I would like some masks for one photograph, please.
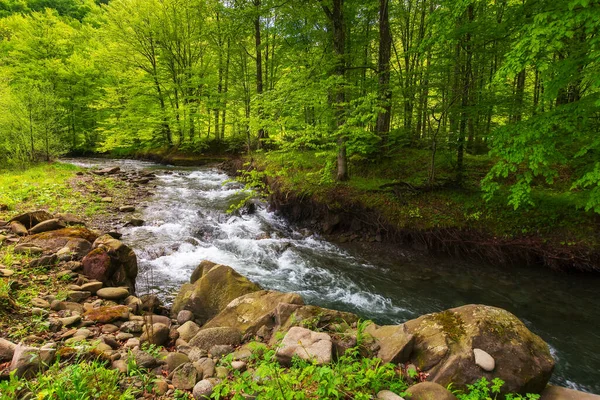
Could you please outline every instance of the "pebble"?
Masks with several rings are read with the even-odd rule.
[[[62,325],[66,327],[67,326],[72,325],[79,322],[81,319],[82,318],[78,315],[76,315],[69,317],[61,318],[57,319],[62,323]]]
[[[495,369],[495,361],[492,356],[483,350],[482,349],[474,348],[473,351],[476,365],[477,365],[485,371],[490,372]]]
[[[101,331],[103,333],[113,333],[119,330],[120,329],[116,326],[112,324],[106,324],[102,326]]]
[[[135,211],[135,207],[130,205],[126,205],[126,206],[119,207],[119,211],[122,212],[131,212]]]
[[[122,341],[130,339],[134,337],[132,334],[123,332],[121,332],[117,334],[116,337],[117,340]]]
[[[0,277],[8,277],[12,276],[15,272],[14,270],[8,269],[0,269]]]
[[[198,400],[206,398],[208,398],[212,395],[213,389],[213,384],[208,380],[204,379],[196,383],[196,384],[193,389],[193,395],[194,399]]]
[[[243,371],[246,369],[246,365],[247,365],[245,361],[233,361],[231,364],[232,368],[235,370],[239,371]]]
[[[140,346],[140,342],[139,339],[135,338],[131,338],[127,340],[127,341],[124,345],[125,348],[133,348],[138,347]]]
[[[99,289],[96,293],[98,297],[109,300],[118,300],[123,299],[129,296],[129,290],[125,288],[120,288],[111,287]]]
[[[91,296],[91,292],[87,291],[69,291],[67,294],[67,299],[70,301],[77,302],[81,302],[85,300]]]
[[[50,308],[51,306],[51,305],[48,301],[38,298],[33,298],[31,299],[31,303],[34,307],[43,308]]]
[[[193,318],[193,314],[191,311],[187,310],[183,310],[179,312],[177,316],[177,323],[180,325],[182,325],[187,322],[192,320]]]
[[[103,287],[103,283],[98,281],[91,281],[87,283],[86,283],[81,286],[81,290],[86,291],[88,291],[94,294]]]

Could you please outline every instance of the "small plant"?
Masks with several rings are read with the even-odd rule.
[[[473,384],[467,386],[467,392],[457,391],[453,391],[459,400],[497,400],[501,399],[500,394],[501,388],[505,382],[498,378],[494,378],[490,383],[485,377],[483,377]],[[536,400],[541,397],[537,394],[528,394],[524,396],[519,394],[506,394],[503,400]]]

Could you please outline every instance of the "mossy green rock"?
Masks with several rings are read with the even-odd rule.
[[[47,250],[55,253],[64,247],[73,239],[82,239],[92,243],[97,239],[98,235],[89,229],[81,227],[69,227],[65,228],[37,234],[27,237],[24,242]]]
[[[429,380],[445,386],[452,383],[454,388],[461,389],[483,377],[488,379],[499,378],[505,381],[502,392],[540,393],[546,385],[553,371],[554,363],[547,344],[538,336],[533,333],[514,315],[503,309],[482,305],[466,305],[439,313],[429,314],[405,323],[408,334],[414,335],[415,341],[410,361],[429,375]],[[490,372],[485,371],[475,363],[473,348],[479,348],[491,355],[495,361],[495,369]]]
[[[284,293],[276,291],[261,290],[237,298],[229,303],[224,310],[203,326],[203,328],[218,327],[224,326],[233,327],[241,331],[243,335],[255,335],[262,326],[266,326],[272,328],[276,322],[275,316],[277,307],[280,303],[303,305],[303,301],[301,296],[295,293]]]
[[[215,316],[224,309],[233,300],[241,296],[260,290],[260,287],[235,271],[230,267],[222,265],[215,265],[210,268],[197,280],[192,284],[184,284],[180,290],[173,304],[172,313],[174,317],[182,310],[190,310],[194,315],[194,319],[202,323],[206,322]]]

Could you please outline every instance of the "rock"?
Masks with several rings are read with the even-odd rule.
[[[174,371],[172,377],[172,382],[173,386],[177,389],[184,390],[189,390],[193,389],[196,384],[198,380],[198,372],[192,363],[187,362],[183,364]]]
[[[206,379],[215,376],[215,363],[213,359],[205,357],[203,357],[194,362],[194,366],[199,373],[199,375],[202,379]]]
[[[335,327],[341,324],[348,326],[358,321],[359,317],[354,314],[310,305],[306,306],[300,306],[293,304],[279,303],[276,309],[275,317],[278,326],[277,329],[283,332],[287,332],[292,326],[300,326],[307,327],[303,325],[308,322],[311,328],[316,329],[330,330]]]
[[[128,226],[139,227],[144,225],[145,221],[141,219],[136,218],[132,218],[127,222],[126,222],[124,226]]]
[[[364,332],[372,337],[379,348],[377,357],[381,359],[383,363],[405,363],[408,359],[413,349],[414,341],[414,335],[407,333],[407,328],[403,325],[378,326],[375,324],[371,324],[366,327]]]
[[[125,288],[113,287],[103,288],[98,290],[96,294],[99,298],[110,300],[120,300],[125,298],[129,296],[129,290]]]
[[[414,346],[410,361],[429,375],[429,380],[445,386],[451,383],[458,389],[464,389],[467,384],[472,384],[483,376],[490,380],[497,377],[505,381],[501,392],[539,393],[544,389],[553,371],[554,363],[547,344],[540,338],[528,330],[526,326],[516,317],[507,311],[493,307],[481,305],[467,305],[438,313],[425,315],[405,323],[408,333],[415,336]],[[473,348],[482,349],[495,360],[495,368],[492,373],[483,371],[475,362]]]
[[[315,361],[319,364],[326,364],[331,362],[332,354],[332,343],[331,338],[328,334],[321,332],[314,332],[304,328],[298,327],[292,327],[285,336],[279,348],[276,353],[277,360],[284,365],[290,365],[293,356],[295,355],[305,360]]]
[[[171,319],[165,316],[152,314],[153,315],[143,315],[142,320],[147,324],[161,323],[168,327],[172,326],[171,325]]]
[[[233,346],[229,345],[214,345],[209,349],[209,353],[212,357],[217,358],[221,358],[221,357],[226,355],[232,353],[234,350]]]
[[[104,270],[104,274],[99,278],[91,276],[92,278],[105,283],[105,286],[124,286],[129,288],[132,294],[135,290],[135,282],[138,272],[137,257],[131,248],[109,235],[105,234],[97,238],[93,243],[94,250],[87,255],[94,253],[101,254],[100,249],[110,256],[110,267]],[[84,273],[89,276],[86,272],[85,263],[84,261]]]
[[[190,346],[198,347],[202,349],[207,350],[216,345],[227,345],[236,346],[241,343],[241,333],[237,329],[229,327],[215,327],[213,328],[203,329],[196,334],[189,342]]]
[[[41,248],[33,245],[29,243],[19,243],[21,244],[17,244],[14,248],[14,252],[19,254],[23,254],[38,255],[43,253],[44,249]]]
[[[112,167],[108,167],[100,170],[92,171],[93,174],[98,175],[112,175],[117,173],[120,172],[120,167],[116,166]]]
[[[130,338],[132,339],[128,339],[126,343],[124,345],[125,348],[135,348],[140,346],[140,342],[139,339],[135,338]]]
[[[169,337],[169,328],[165,325],[161,323],[155,323],[147,327],[149,329],[145,331],[140,338],[140,342],[146,342],[157,345],[163,345],[168,341]]]
[[[58,318],[58,319],[62,324],[62,326],[66,327],[77,323],[81,321],[81,317],[78,315],[73,315],[73,316],[61,318]]]
[[[409,399],[412,400],[457,400],[455,396],[448,390],[444,387],[436,383],[432,382],[422,382],[408,388],[406,392],[410,394]]]
[[[189,321],[193,320],[193,314],[191,311],[187,310],[181,310],[177,315],[177,324],[182,325]]]
[[[149,354],[143,351],[138,349],[134,349],[133,351],[132,349],[132,354],[136,363],[138,367],[147,368],[152,368],[157,365],[157,363],[156,359]]]
[[[229,373],[229,372],[228,368],[220,366],[221,367],[216,367],[215,371],[216,373],[216,377],[219,379],[224,379],[228,377]]]
[[[91,279],[93,279],[102,282],[107,282],[114,271],[114,267],[111,262],[111,259],[107,252],[102,249],[95,249],[90,252],[82,259],[83,271],[84,275]]]
[[[164,379],[160,378],[159,378],[154,381],[154,393],[159,396],[166,394],[169,389],[169,385],[168,384]]]
[[[207,260],[204,260],[200,262],[200,263],[195,269],[192,273],[190,277],[190,283],[193,284],[204,275],[209,272],[212,268],[218,265],[218,264],[212,262]]]
[[[128,366],[126,361],[124,360],[119,360],[114,360],[112,363],[112,368],[117,370],[124,374],[126,374],[128,371]]]
[[[17,235],[20,236],[26,236],[28,233],[27,229],[24,225],[19,222],[15,221],[12,221],[9,226],[12,232]]]
[[[6,269],[2,268],[4,269],[0,269],[0,277],[9,277],[13,275],[14,275],[15,271],[10,269]]]
[[[49,302],[43,299],[39,298],[33,298],[31,299],[31,303],[34,307],[45,308],[50,308],[50,306],[51,306]]]
[[[75,302],[81,302],[85,300],[91,296],[91,292],[87,291],[69,291],[67,294],[67,300]]]
[[[195,384],[193,391],[193,397],[197,400],[210,398],[213,392],[214,386],[209,380],[204,379]]]
[[[129,310],[127,306],[118,305],[120,306],[106,306],[95,308],[89,310],[84,313],[84,317],[86,321],[92,321],[98,323],[109,323],[115,321],[119,319],[127,319],[129,316]]]
[[[123,206],[119,207],[119,211],[122,212],[131,212],[135,211],[135,207],[130,205],[126,205],[128,206]]]
[[[160,301],[156,295],[150,294],[145,294],[147,295],[143,295],[140,297],[141,305],[141,310],[144,311],[152,313],[158,310],[161,306],[161,305]]]
[[[223,265],[216,265],[209,270],[199,279],[193,284],[187,284],[183,285],[173,303],[172,312],[174,317],[182,310],[189,310],[194,314],[194,318],[203,323],[209,320],[220,312],[233,300],[245,294],[254,292],[260,289],[257,285],[251,282],[231,268]]]
[[[247,363],[243,361],[233,361],[231,364],[232,368],[235,370],[239,371],[243,371],[246,369]]]
[[[253,353],[251,349],[249,348],[247,344],[246,344],[235,351],[233,357],[234,360],[247,360],[251,358]]]
[[[403,398],[393,392],[392,392],[388,390],[383,390],[377,393],[377,399],[386,400],[404,400]]]
[[[200,328],[197,324],[192,321],[188,321],[178,328],[177,327],[178,334],[179,332],[179,337],[187,342],[191,339],[197,334],[200,329]]]
[[[183,354],[184,353],[172,352],[174,353],[169,353],[166,358],[167,368],[168,366],[168,371],[171,372],[181,365],[190,362],[190,360],[187,355]]]
[[[69,240],[65,246],[56,253],[60,257],[61,253],[66,256],[70,256],[70,260],[64,260],[66,261],[75,260],[79,260],[89,253],[93,245],[88,241],[84,239],[74,238]]]
[[[39,211],[28,212],[17,216],[9,220],[9,224],[13,222],[18,222],[23,225],[27,229],[29,229],[40,223],[53,218],[53,216],[44,210],[37,210]]]
[[[187,354],[191,361],[194,362],[198,361],[202,359],[207,358],[208,354],[208,351],[197,347],[191,347]]]
[[[81,288],[82,291],[88,291],[92,294],[96,294],[97,291],[103,287],[103,283],[98,281],[92,281],[82,285]]]
[[[540,400],[600,400],[600,395],[598,395],[587,393],[552,385],[548,385],[541,394]]]
[[[63,222],[56,218],[50,219],[42,222],[32,227],[29,231],[30,234],[34,234],[61,229],[67,227]]]
[[[67,213],[60,213],[56,215],[56,219],[57,218],[64,223],[69,226],[75,226],[73,225],[81,226],[85,226],[85,222],[83,221],[77,216],[73,214]]]
[[[47,317],[49,313],[47,310],[40,308],[36,307],[32,307],[31,310],[30,309],[32,315],[42,317]]]
[[[303,301],[300,295],[293,293],[285,293],[274,291],[261,290],[237,298],[229,303],[224,310],[204,325],[202,328],[207,328],[223,326],[233,327],[239,330],[244,335],[254,335],[264,325],[273,326],[275,311],[279,303],[286,303],[298,305],[303,305]]]
[[[127,339],[133,338],[133,335],[129,333],[121,332],[117,334],[116,337],[117,340],[122,341],[129,340]]]
[[[58,258],[55,253],[51,255],[47,255],[31,261],[29,264],[30,267],[33,268],[56,265],[55,264],[58,262]]]
[[[5,339],[1,338],[0,339],[0,364],[4,362],[12,360],[16,346],[17,345]]]
[[[63,229],[35,234],[24,239],[25,244],[42,248],[50,252],[55,253],[64,247],[73,239],[82,239],[90,243],[94,242],[98,236],[97,234],[86,228],[82,227],[68,227]]]
[[[127,321],[121,325],[121,331],[129,333],[142,333],[144,325],[143,321]]]
[[[121,346],[120,345],[115,338],[115,337],[107,335],[102,335],[101,337],[100,335],[100,340],[104,343],[111,347],[111,349],[117,349]]]
[[[475,361],[475,363],[485,371],[490,372],[494,370],[495,366],[495,362],[493,358],[486,352],[480,349],[476,348],[473,350]]]
[[[111,324],[104,324],[101,328],[101,332],[104,333],[114,333],[118,331],[120,329],[116,326]]]
[[[49,346],[40,348],[31,347],[20,344],[15,346],[10,368],[10,370],[14,372],[17,377],[30,378],[34,377],[38,373],[47,369],[54,359],[56,351],[54,348]]]
[[[101,202],[106,203],[111,203],[113,202],[113,198],[108,196],[106,197],[102,197],[100,200]]]

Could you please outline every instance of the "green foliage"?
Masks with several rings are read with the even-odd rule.
[[[232,379],[224,381],[215,387],[212,398],[217,399],[229,398],[236,399],[243,399],[244,394],[267,398],[300,399],[320,398],[325,399],[338,399],[350,397],[357,399],[369,399],[380,390],[386,389],[402,395],[407,386],[399,375],[393,364],[382,364],[380,360],[360,357],[358,349],[350,349],[336,362],[330,365],[318,365],[295,358],[290,368],[284,368],[275,360],[275,350],[268,350],[261,356],[255,356],[250,360],[250,364],[254,370],[255,379],[250,372],[243,372],[235,371]]]
[[[99,362],[82,363],[64,366],[57,362],[51,366],[49,370],[40,374],[33,380],[20,379],[11,374],[10,380],[0,382],[0,393],[9,398],[21,398],[26,393],[30,393],[37,398],[42,399],[69,400],[74,399],[89,400],[93,399],[106,400],[135,400],[133,389],[121,389],[119,383],[121,377],[118,371],[109,369]]]
[[[500,394],[500,390],[504,383],[500,378],[494,378],[491,383],[484,377],[473,384],[467,386],[467,391],[463,393],[459,391],[454,393],[459,400],[499,400],[502,398],[506,400],[536,400],[540,398],[540,395],[536,394],[528,394],[524,396],[519,394],[506,394],[503,398]]]

